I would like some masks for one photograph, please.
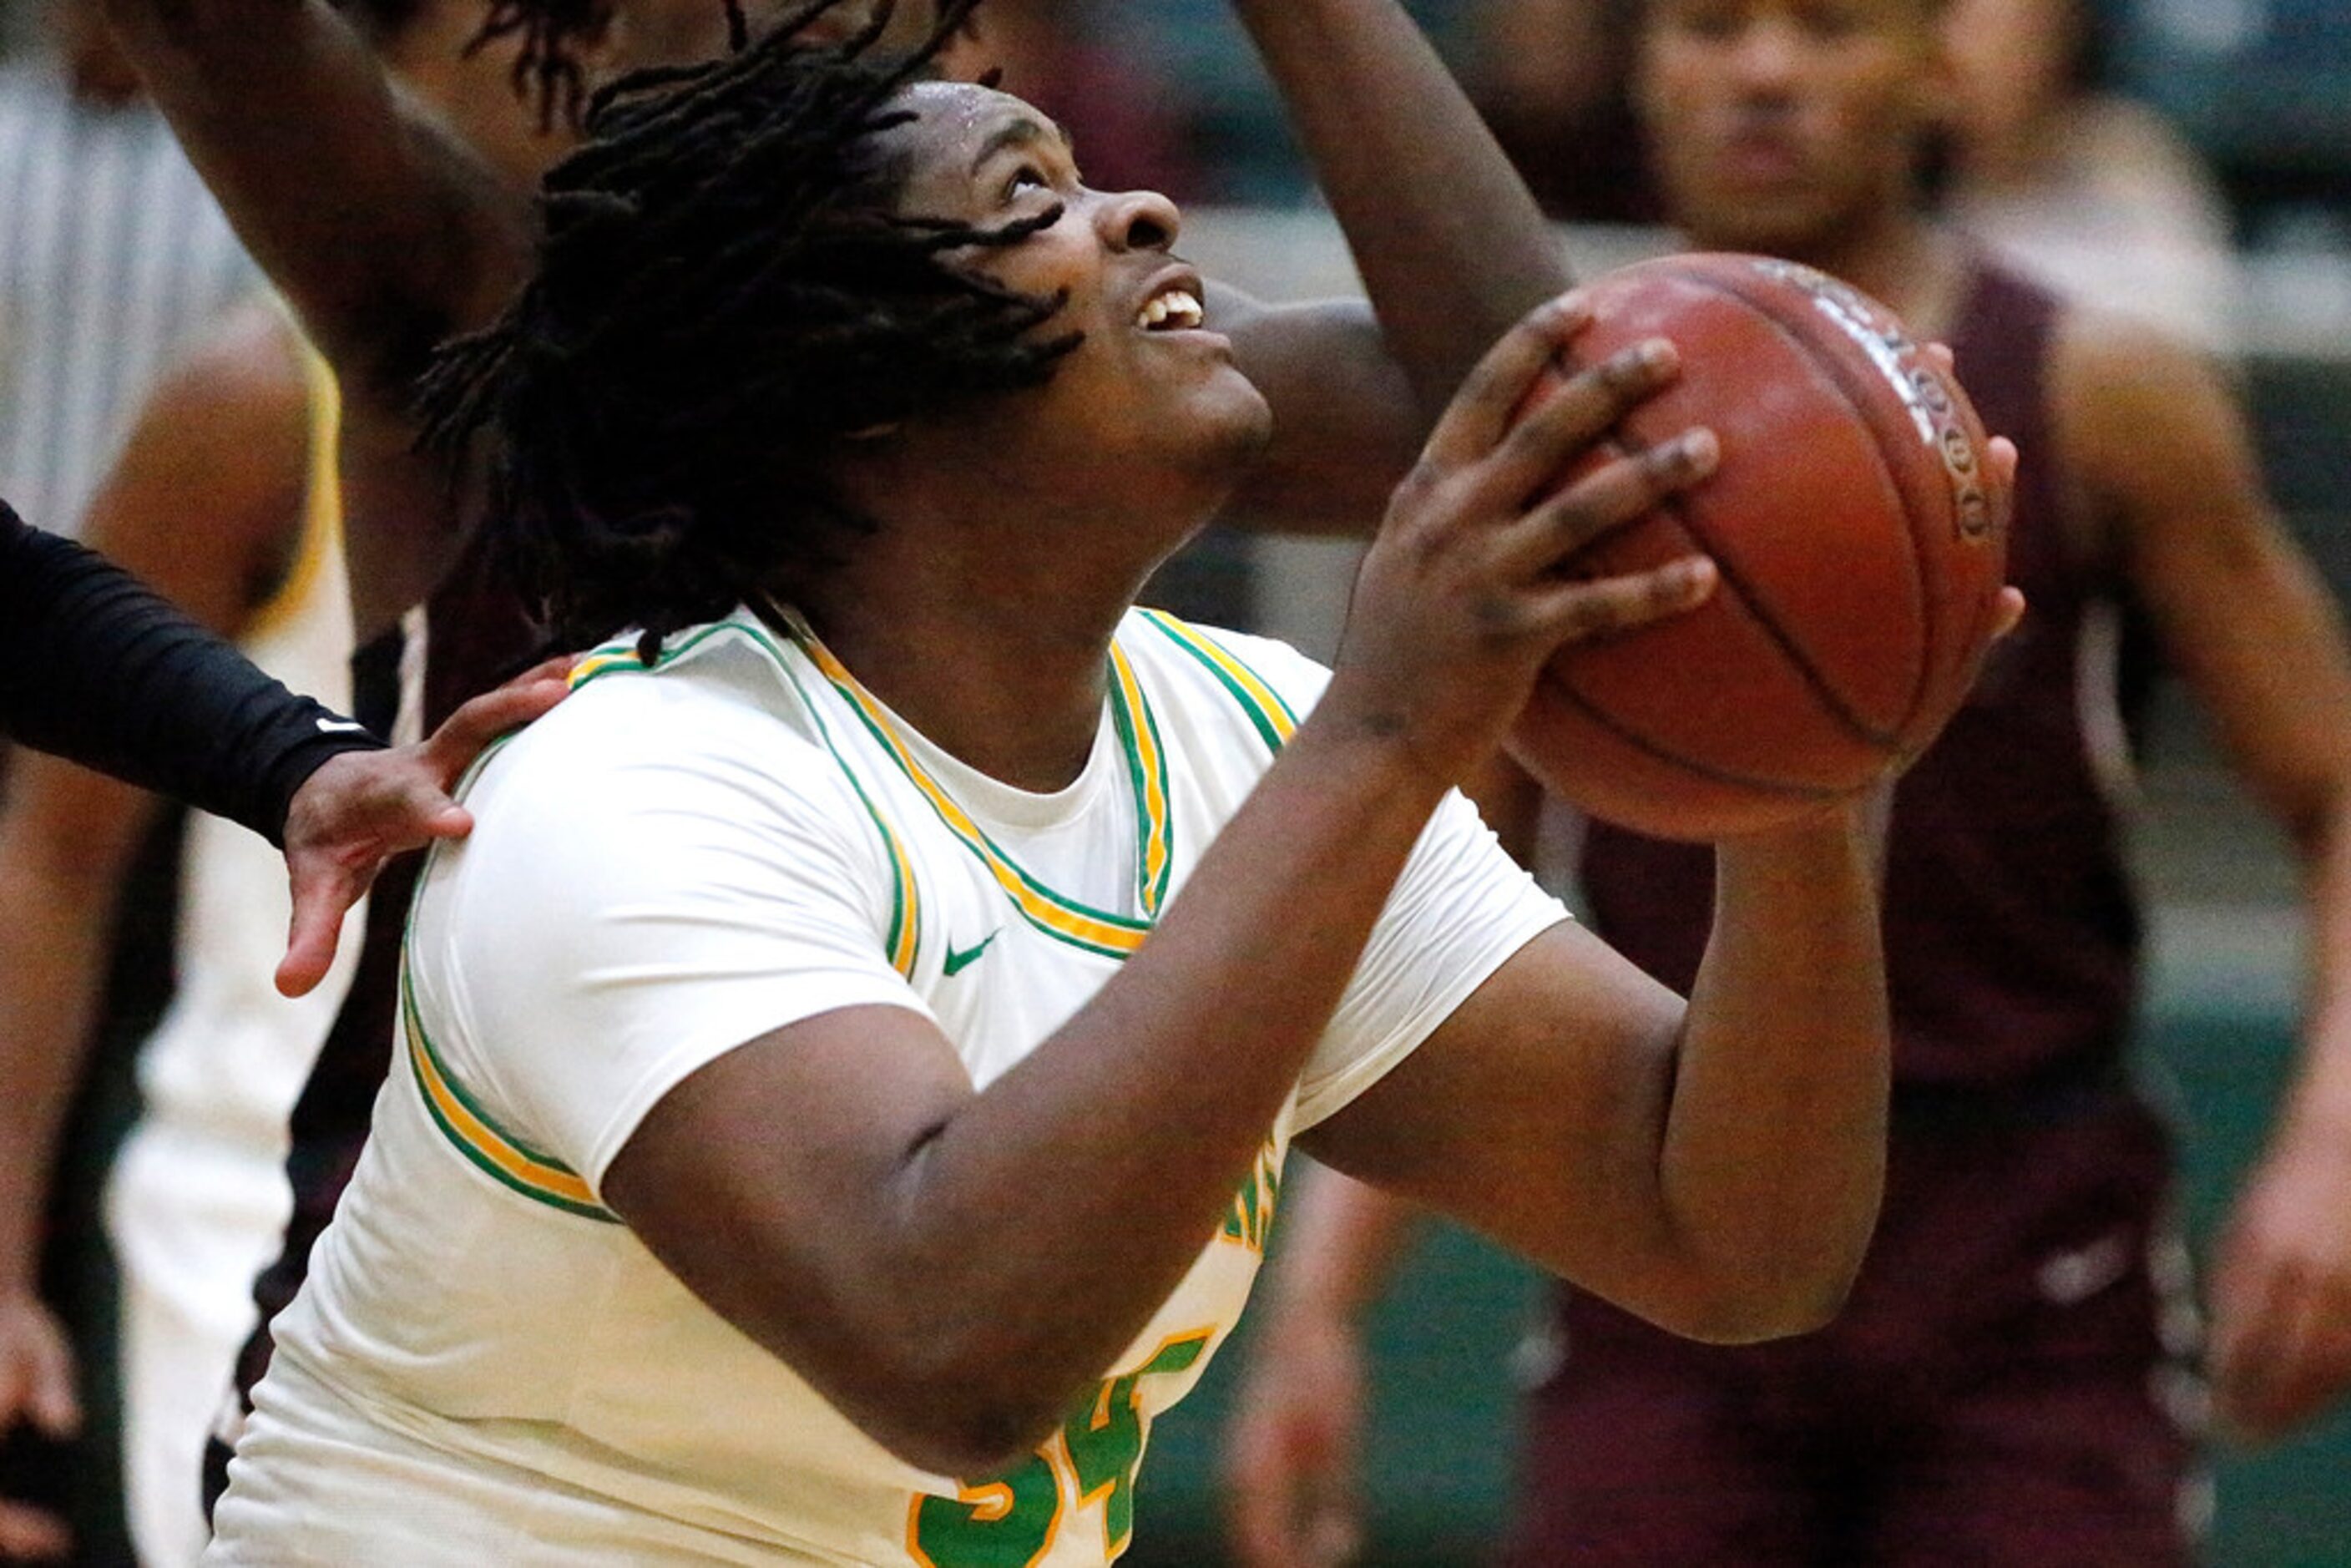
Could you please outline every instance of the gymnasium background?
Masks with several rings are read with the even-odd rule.
[[[2339,594],[2351,593],[2351,6],[2343,0],[2104,0],[2097,82],[2161,109],[2208,162],[2225,194],[2230,257],[2225,345],[2242,366],[2273,491]],[[2187,1149],[2187,1216],[2199,1239],[2209,1238],[2239,1172],[2252,1156],[2293,1043],[2298,970],[2292,873],[2276,836],[2235,790],[2190,710],[2167,689],[2146,755],[2137,861],[2153,904],[2154,966],[2141,1027],[2144,1069],[2179,1114]],[[1013,78],[1073,124],[1101,183],[1134,172],[1188,201],[1186,250],[1213,272],[1270,298],[1311,296],[1353,286],[1343,253],[1317,212],[1272,100],[1219,0],[1002,0],[1049,63]],[[1458,1233],[1436,1234],[1377,1320],[1374,1424],[1369,1469],[1374,1563],[1423,1566],[1480,1561],[1500,1515],[1513,1442],[1510,1356],[1537,1289],[1527,1272]],[[2213,1562],[2229,1566],[2351,1564],[2351,1416],[2340,1416],[2287,1448],[2260,1455],[2221,1454]],[[1352,554],[1345,547],[1213,537],[1170,571],[1165,597],[1208,618],[1259,625],[1326,650],[1343,611]],[[1155,1430],[1142,1490],[1137,1568],[1217,1563],[1215,1445],[1247,1332],[1198,1395]],[[1573,228],[1571,249],[1587,273],[1660,246],[1653,231]],[[1415,7],[1471,75],[1479,0],[1420,0]],[[0,0],[0,46],[28,32],[28,0]]]

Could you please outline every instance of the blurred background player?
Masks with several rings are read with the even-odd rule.
[[[256,974],[282,937],[277,986],[288,997],[313,990],[329,969],[342,920],[390,854],[467,830],[471,818],[447,798],[454,778],[492,736],[542,711],[561,695],[560,684],[542,681],[504,688],[470,706],[424,746],[387,751],[358,725],[286,687],[108,559],[25,525],[0,502],[0,620],[6,640],[0,678],[0,730],[26,741],[37,762],[54,753],[106,771],[89,788],[131,779],[219,814],[221,831],[246,829],[284,848],[284,873],[264,852],[271,874],[291,886],[291,917],[263,940]],[[41,1448],[22,1437],[0,1463],[10,1490],[0,1510],[0,1556],[127,1561],[119,1491],[108,1420],[79,1430],[71,1361],[29,1283],[31,1225],[9,1235],[11,1285],[0,1310],[8,1410],[80,1447]],[[42,998],[57,979],[79,977],[37,938],[46,929],[41,868],[12,853],[0,871],[12,917],[0,925],[7,976],[24,997]],[[43,1263],[42,1291],[57,1291],[61,1260],[92,1252],[89,1239],[55,1226]],[[4,1129],[11,1145],[26,1137],[27,1115],[11,1093]],[[33,1113],[50,1131],[61,1106]],[[88,1206],[62,1211],[71,1224]]]
[[[133,1543],[146,1564],[192,1562],[204,1541],[198,1480],[204,1435],[220,1410],[235,1352],[253,1325],[252,1279],[275,1252],[286,1221],[285,1121],[364,946],[347,941],[333,981],[292,1002],[268,982],[286,918],[276,858],[213,819],[192,821],[180,862],[163,1017],[153,1033],[94,1025],[102,997],[137,994],[113,963],[118,888],[155,811],[152,799],[52,758],[27,759],[0,821],[0,878],[21,894],[0,936],[1,1233],[13,1289],[0,1313],[11,1333],[0,1345],[24,1388],[59,1385],[70,1365],[30,1287],[28,1266],[62,1115],[95,1042],[136,1049],[142,1121],[113,1164],[105,1218],[120,1281],[120,1376],[110,1375],[115,1314],[84,1312],[69,1338],[93,1354],[85,1446],[113,1446],[119,1427]],[[94,539],[209,625],[246,640],[250,654],[291,683],[348,706],[352,632],[344,553],[340,393],[333,375],[275,304],[254,302],[163,384],[141,421],[90,521]],[[351,0],[344,8],[418,106],[478,151],[479,168],[521,205],[559,140],[541,134],[538,103],[516,91],[517,38],[469,51],[490,14],[483,0]],[[405,460],[365,425],[351,467],[369,503],[357,528],[371,570],[416,573],[440,534],[382,482],[399,485]],[[79,1490],[85,1553],[106,1554],[95,1485]],[[87,1195],[61,1189],[56,1204],[70,1210]],[[110,1082],[114,1064],[98,1061],[90,1082]]]
[[[227,225],[105,29],[97,0],[18,0],[36,17],[37,47],[0,65],[0,493],[36,524],[69,532],[77,527],[133,410],[155,377],[256,279]]]
[[[1950,222],[2061,295],[2143,317],[2185,342],[2212,350],[2230,347],[2240,280],[2233,262],[2229,211],[2218,182],[2178,131],[2147,106],[2105,89],[2104,29],[2091,0],[1949,0],[1944,29],[1955,78],[1949,128],[1949,179],[1944,198]]]
[[[2124,1061],[2139,956],[2139,917],[2117,843],[2116,802],[2143,667],[2122,655],[2142,624],[2206,705],[2245,780],[2292,837],[2304,869],[2311,968],[2304,1069],[2239,1209],[2213,1287],[2212,1372],[2221,1416],[2249,1434],[2284,1432],[2328,1406],[2351,1374],[2351,673],[2335,608],[2271,514],[2231,392],[2197,354],[2117,318],[2063,305],[1922,215],[1918,155],[1952,88],[1933,0],[1649,0],[1642,14],[1636,90],[1663,192],[1691,245],[1787,255],[1850,278],[1952,347],[1989,427],[2013,434],[2024,455],[2010,570],[2032,607],[1957,721],[1896,790],[1886,846],[1886,899],[1898,1077],[1886,1215],[1849,1309],[1823,1333],[1745,1351],[1687,1345],[1583,1295],[1558,1302],[1554,1365],[1531,1406],[1515,1560],[1547,1563],[1596,1552],[1665,1562],[2171,1562],[2189,1555],[2197,1497],[2189,1480],[2199,1408],[2177,1301],[2188,1286],[2170,1218],[2167,1135],[2128,1083]],[[1241,1552],[1255,1564],[1320,1560],[1347,1542],[1356,1324],[1403,1217],[1374,1196],[1316,1175],[1292,1196],[1288,1252],[1228,1448]],[[1599,932],[1670,985],[1687,986],[1709,904],[1708,852],[1591,826],[1577,868]],[[1498,818],[1523,823],[1525,795],[1497,789]]]

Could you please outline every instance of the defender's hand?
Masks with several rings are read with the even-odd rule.
[[[1363,1545],[1360,1475],[1362,1437],[1365,1416],[1364,1354],[1359,1336],[1348,1323],[1316,1314],[1294,1312],[1276,1317],[1253,1347],[1224,1451],[1228,1544],[1241,1568],[1335,1568],[1354,1559]]]
[[[501,735],[543,715],[565,696],[569,657],[551,660],[460,707],[423,744],[383,751],[348,753],[328,760],[298,790],[289,810],[284,842],[294,905],[287,950],[276,974],[277,988],[288,997],[305,995],[324,977],[333,961],[344,915],[366,892],[389,859],[436,839],[464,836],[473,820],[447,793],[484,748]]]

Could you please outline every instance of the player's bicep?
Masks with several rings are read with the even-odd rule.
[[[1648,1291],[1659,1213],[1659,1156],[1684,1003],[1579,925],[1562,922],[1525,946],[1479,986],[1418,1048],[1358,1097],[1300,1140],[1305,1151],[1353,1176],[1436,1209],[1598,1292],[1633,1303]]]
[[[1262,458],[1227,509],[1231,520],[1254,528],[1369,536],[1377,530],[1391,492],[1411,465],[1429,427],[1400,368],[1390,354],[1368,304],[1358,299],[1270,307],[1214,284],[1210,290],[1210,325],[1229,333],[1239,366],[1266,398],[1274,413],[1272,440]]]
[[[676,1084],[643,1119],[605,1173],[604,1197],[655,1256],[711,1309],[789,1364],[853,1417],[866,1417],[867,1390],[890,1386],[888,1369],[897,1358],[875,1303],[886,1297],[890,1248],[904,1218],[897,1211],[925,1140],[973,1095],[973,1087],[954,1051],[928,1017],[903,1008],[861,1005],[806,1018],[715,1059]]]

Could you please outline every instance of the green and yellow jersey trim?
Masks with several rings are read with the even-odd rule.
[[[472,1163],[503,1185],[527,1197],[568,1213],[605,1223],[621,1224],[620,1218],[601,1204],[586,1182],[569,1166],[513,1136],[451,1075],[423,1026],[411,979],[403,961],[400,977],[402,1019],[411,1066],[427,1111],[446,1138]]]
[[[811,632],[794,625],[792,639],[868,730],[871,737],[924,798],[949,832],[981,862],[1025,920],[1050,936],[1101,956],[1122,960],[1139,948],[1153,923],[1094,909],[1048,888],[1006,854],[924,766],[900,737],[887,712]],[[1138,822],[1137,895],[1142,907],[1155,917],[1165,894],[1175,854],[1165,758],[1157,726],[1127,657],[1113,645],[1112,693],[1114,726],[1127,752]]]
[[[648,667],[639,659],[633,642],[616,643],[594,650],[572,667],[568,684],[575,691],[604,676],[660,670],[715,637],[731,633],[747,640],[764,653],[798,693],[828,751],[831,754],[875,827],[892,873],[892,909],[883,941],[888,962],[903,977],[912,978],[919,955],[921,915],[919,890],[902,836],[893,828],[836,744],[823,716],[775,643],[761,629],[729,621],[707,626],[663,649],[653,665]]]
[[[1143,609],[1141,616],[1208,671],[1236,701],[1271,751],[1279,752],[1298,728],[1299,717],[1277,691],[1246,664],[1207,634],[1166,612]]]

